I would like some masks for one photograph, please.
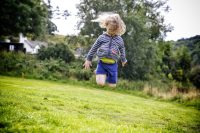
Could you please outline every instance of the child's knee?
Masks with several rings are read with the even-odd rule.
[[[105,86],[105,83],[97,83],[97,85],[101,86]]]
[[[105,85],[106,75],[96,75],[96,81],[97,85],[104,86]]]

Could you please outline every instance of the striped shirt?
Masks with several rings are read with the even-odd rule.
[[[115,35],[117,36],[111,36],[105,33],[104,33],[97,38],[96,42],[95,42],[87,55],[87,60],[92,61],[93,56],[96,54],[97,54],[98,58],[111,58],[115,60],[117,62],[119,59],[120,57],[122,62],[127,62],[125,52],[124,42],[121,36]]]

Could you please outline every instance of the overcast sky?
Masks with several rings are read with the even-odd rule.
[[[191,37],[196,35],[200,35],[200,0],[169,0],[168,3],[171,9],[169,13],[165,14],[166,23],[170,23],[173,27],[174,25],[174,30],[171,32],[167,34],[167,36],[166,40],[178,40],[176,39]],[[63,10],[67,9],[71,14],[71,16],[67,17],[67,20],[63,19],[54,19],[53,22],[58,26],[58,30],[59,30],[58,34],[66,35],[77,34],[78,32],[76,29],[76,25],[78,20],[79,19],[75,16],[78,10],[76,8],[76,4],[78,4],[80,0],[56,0],[52,0],[52,5],[55,6],[59,6],[60,9]]]

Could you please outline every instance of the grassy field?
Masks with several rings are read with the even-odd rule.
[[[151,133],[160,132],[185,132],[189,133],[196,132],[200,132],[200,111],[196,109],[168,102],[163,102],[131,95],[118,93],[113,91],[97,89],[90,87],[91,88],[78,85],[67,84],[52,82],[35,80],[15,78],[0,76],[0,132],[53,132],[51,133],[60,132],[84,132],[97,132],[101,133],[108,132],[120,133],[143,132]]]

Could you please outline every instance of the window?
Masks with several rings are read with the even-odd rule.
[[[10,51],[14,51],[14,47],[15,49],[14,45],[10,45],[9,48]]]

